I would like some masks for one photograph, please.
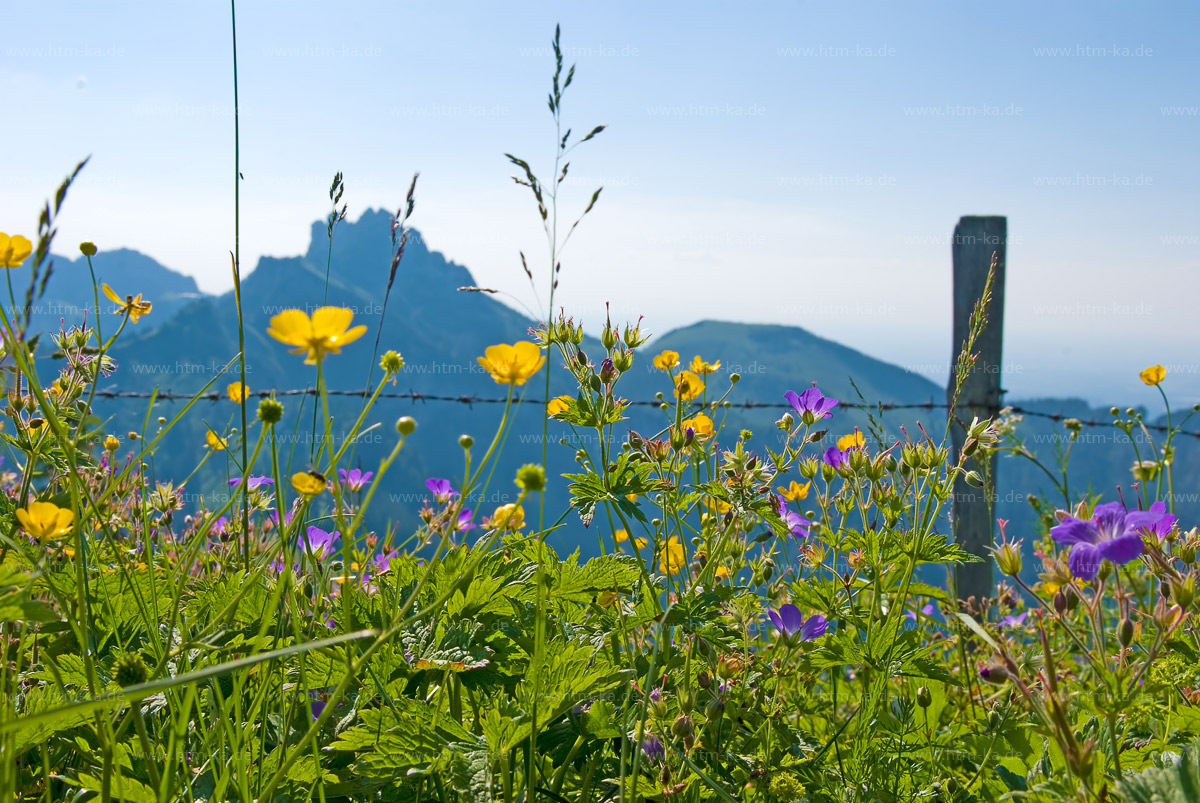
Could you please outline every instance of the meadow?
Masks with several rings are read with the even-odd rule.
[[[297,384],[316,387],[308,464],[288,459],[275,429],[293,400],[247,384],[245,326],[224,373],[168,418],[149,400],[141,429],[118,433],[94,413],[96,388],[120,375],[108,352],[156,310],[136,289],[91,281],[99,319],[45,333],[30,329],[30,311],[53,269],[50,254],[72,184],[87,177],[81,162],[42,209],[35,235],[0,234],[2,268],[30,268],[31,282],[0,303],[6,412],[0,519],[0,620],[5,648],[0,677],[0,795],[28,801],[763,801],[1192,801],[1200,799],[1200,638],[1194,622],[1198,530],[1174,515],[1174,441],[1189,415],[1160,433],[1114,407],[1114,426],[1143,445],[1124,488],[1081,489],[1042,509],[1037,530],[1001,533],[990,557],[1001,580],[988,596],[959,599],[954,569],[977,558],[954,544],[947,515],[956,481],[988,486],[991,456],[1020,449],[1008,415],[964,421],[965,447],[949,447],[955,404],[941,430],[914,432],[901,441],[839,422],[846,405],[800,377],[776,391],[788,409],[748,431],[725,426],[741,376],[722,368],[720,354],[651,353],[643,321],[604,321],[586,354],[583,323],[555,310],[563,244],[601,197],[559,198],[573,149],[603,133],[603,125],[575,134],[563,121],[563,99],[573,80],[556,32],[549,102],[557,144],[546,179],[526,159],[508,156],[547,230],[547,257],[521,261],[548,295],[542,325],[487,348],[476,361],[507,401],[495,432],[441,445],[461,458],[461,474],[398,490],[388,483],[420,418],[379,421],[375,403],[403,369],[405,343],[381,343],[348,309],[322,304],[277,312],[252,341],[292,359]],[[215,390],[233,421],[195,444],[197,471],[210,460],[229,466],[223,505],[196,508],[185,494],[191,477],[162,478],[154,470],[156,448]],[[332,419],[325,372],[351,349],[373,353],[357,420]],[[511,438],[516,404],[539,406],[543,459],[503,476],[492,471]],[[628,430],[621,378],[636,368],[658,372],[657,429]],[[367,512],[382,489],[424,495],[415,531],[369,528]],[[383,306],[403,287],[402,262],[417,190],[415,177],[394,218]],[[599,557],[559,554],[546,540],[569,520],[583,523],[598,541]],[[573,436],[576,469],[558,477],[545,471],[552,433]],[[356,441],[368,432],[387,437],[391,452],[369,470],[349,460]],[[988,299],[986,289],[955,370],[957,388],[970,376]],[[329,240],[346,212],[340,173],[330,185]],[[503,486],[516,500],[482,511],[466,503]],[[1148,393],[1166,394],[1167,372],[1154,365],[1140,375]],[[543,499],[550,485],[567,485],[570,507],[552,510]],[[575,392],[551,397],[550,375],[571,380]],[[240,304],[240,268],[236,245],[230,259]],[[1030,583],[1024,541],[1040,564]],[[1068,418],[1062,431],[1077,437],[1082,423]],[[90,268],[98,246],[78,245]]]

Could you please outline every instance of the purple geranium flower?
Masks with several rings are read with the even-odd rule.
[[[429,478],[425,484],[429,491],[433,494],[436,501],[440,504],[444,504],[453,498],[457,498],[460,494],[452,489],[451,481],[445,479]]]
[[[262,475],[258,476],[252,476],[247,479],[247,487],[250,491],[254,491],[263,486],[273,486],[274,480],[267,476]],[[227,482],[231,487],[241,484],[241,477],[234,477]]]
[[[394,555],[394,553],[386,552],[381,552],[373,557],[370,562],[370,569],[377,574],[382,574],[388,570],[390,560]]]
[[[848,459],[849,451],[839,449],[835,446],[831,446],[824,452],[823,459],[825,463],[837,469],[841,469],[848,465]]]
[[[314,722],[320,717],[327,705],[327,702],[317,699],[310,700],[311,717]]]
[[[665,756],[665,750],[659,738],[652,734],[646,734],[642,741],[641,746],[647,758],[653,761],[662,760]]]
[[[823,395],[815,385],[799,394],[789,390],[785,394],[785,398],[800,416],[803,422],[810,425],[817,421],[831,416],[830,411],[839,404],[838,400]]]
[[[342,469],[338,470],[339,476],[343,485],[351,492],[357,492],[362,490],[370,481],[374,472],[362,472],[360,469],[356,468],[349,471]]]
[[[935,603],[931,602],[921,608],[920,613],[928,618],[932,618],[936,614],[940,612]],[[904,613],[904,618],[913,620],[914,622],[918,620],[918,612],[913,609],[909,609]]]
[[[791,637],[798,634],[801,641],[810,641],[824,634],[827,628],[827,619],[818,613],[805,620],[800,611],[794,604],[784,604],[777,610],[770,610],[768,614],[775,627],[786,637]]]
[[[1148,511],[1128,511],[1122,502],[1116,501],[1096,506],[1092,519],[1082,520],[1068,515],[1057,525],[1051,529],[1051,536],[1057,544],[1071,546],[1067,563],[1073,576],[1089,581],[1095,578],[1103,560],[1119,564],[1131,562],[1142,554],[1143,546],[1141,533],[1143,529],[1158,532],[1158,528],[1164,526],[1168,529],[1174,524],[1174,517],[1167,514],[1165,504],[1161,501],[1155,502]]]
[[[1002,627],[1008,627],[1013,628],[1022,626],[1025,620],[1028,615],[1029,611],[1025,611],[1015,616],[1011,615],[1007,615],[1002,618],[1000,623]]]
[[[298,540],[298,545],[305,554],[311,553],[318,560],[325,558],[332,550],[332,543],[341,536],[337,531],[329,532],[310,524],[305,535]]]
[[[783,520],[791,535],[798,538],[803,538],[808,536],[812,523],[805,517],[789,508],[786,499],[777,494],[775,504],[775,511]]]
[[[229,521],[227,517],[223,516],[215,520],[210,527],[210,533],[213,535],[220,536],[225,535],[229,525]]]
[[[459,512],[456,520],[453,525],[453,531],[468,531],[477,527],[472,523],[473,513],[470,509],[464,509]]]

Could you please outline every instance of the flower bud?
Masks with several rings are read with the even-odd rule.
[[[257,417],[265,424],[272,425],[277,423],[281,420],[283,412],[283,404],[272,398],[263,398],[258,405]]]
[[[1118,639],[1122,647],[1127,648],[1131,645],[1134,639],[1135,631],[1134,624],[1129,618],[1125,617],[1120,622],[1118,628]]]
[[[809,457],[800,461],[798,465],[798,471],[804,479],[813,479],[817,473],[820,467],[819,461],[814,457]]]
[[[739,373],[735,372],[730,374],[729,379],[732,384],[736,384],[740,381],[741,377]]]
[[[458,444],[464,449],[470,449],[474,443],[473,437],[468,434],[461,434],[458,439]]]
[[[1053,599],[1053,609],[1061,616],[1068,610],[1068,603],[1066,595],[1060,590],[1055,593]]]
[[[1013,577],[1019,576],[1022,568],[1022,557],[1019,544],[1006,542],[1001,544],[1000,548],[996,552],[996,561],[998,566],[1003,574]]]
[[[397,373],[401,371],[405,363],[403,357],[397,352],[393,350],[389,350],[382,355],[380,365],[384,372],[389,375]]]
[[[1170,592],[1171,598],[1183,611],[1189,609],[1195,599],[1195,576],[1189,575],[1182,579],[1173,579],[1170,584]]]
[[[626,346],[631,349],[637,348],[642,345],[649,339],[649,335],[643,337],[640,332],[640,325],[641,319],[639,318],[638,325],[632,327],[627,324],[624,330],[623,340]]]
[[[924,709],[929,707],[932,702],[932,698],[930,690],[926,686],[922,686],[917,689],[916,699],[919,706]]]
[[[415,419],[410,416],[403,416],[396,421],[396,429],[399,434],[403,436],[408,436],[415,430],[417,425]]]
[[[86,256],[94,256],[97,252],[97,247],[92,241],[85,241],[80,244],[79,248],[82,254]]]
[[[531,492],[539,492],[543,491],[545,487],[546,477],[544,468],[538,464],[526,464],[519,468],[516,475],[515,484],[521,489]]]
[[[670,435],[669,436],[671,448],[677,451],[683,449],[686,443],[686,433],[677,427],[673,426],[670,431]]]
[[[611,385],[620,374],[611,358],[605,358],[602,362],[600,367],[599,376],[600,382],[606,385]]]
[[[610,324],[606,322],[605,326],[602,332],[601,339],[601,343],[606,350],[611,351],[617,344],[619,340],[617,332],[612,328]]]
[[[1007,668],[1002,665],[994,665],[984,667],[979,670],[979,677],[986,682],[998,684],[1002,683],[1011,678],[1011,674]]]
[[[634,361],[633,353],[625,350],[618,350],[613,357],[613,362],[618,372],[623,373],[631,369]]]
[[[697,677],[697,683],[699,687],[706,690],[711,687],[711,678],[707,671],[701,671]]]
[[[149,675],[149,671],[141,652],[133,652],[121,656],[116,660],[114,668],[114,680],[122,687],[126,687],[145,683]]]
[[[671,727],[673,734],[677,737],[682,739],[690,737],[694,734],[694,724],[691,718],[685,714],[681,714],[674,722]]]
[[[790,431],[794,423],[794,417],[789,413],[784,413],[782,417],[776,421],[776,426],[783,431]]]

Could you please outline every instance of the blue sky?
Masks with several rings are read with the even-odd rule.
[[[950,233],[963,214],[1006,214],[1010,230],[1005,385],[1016,395],[1083,395],[1100,404],[1154,402],[1135,374],[1149,363],[1167,363],[1176,399],[1200,402],[1200,318],[1194,311],[1200,285],[1199,70],[1193,39],[1200,15],[1193,3],[890,2],[666,3],[241,3],[238,20],[241,105],[243,262],[304,251],[312,220],[325,215],[330,176],[343,170],[352,219],[370,206],[397,207],[413,171],[421,171],[415,223],[433,248],[470,267],[479,282],[534,304],[516,254],[523,249],[545,276],[544,239],[527,193],[512,183],[504,151],[524,156],[547,171],[555,137],[544,101],[552,65],[548,45],[556,21],[578,74],[565,103],[565,122],[579,131],[603,122],[609,129],[575,153],[563,208],[582,208],[595,185],[605,194],[566,251],[559,299],[595,330],[608,300],[621,318],[644,314],[655,332],[707,317],[794,324],[944,380],[950,354]],[[221,3],[97,2],[7,3],[0,85],[11,115],[1,154],[0,230],[32,232],[40,203],[79,157],[93,155],[61,226],[62,241],[138,248],[216,292],[230,287],[227,253],[232,244],[232,105],[228,7]]]

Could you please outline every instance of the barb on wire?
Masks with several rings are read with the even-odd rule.
[[[379,393],[379,399],[410,400],[414,402],[446,402],[470,405],[483,404],[503,404],[508,400],[503,397],[487,397],[470,394],[451,395],[422,393],[417,391]],[[190,400],[194,398],[215,402],[227,398],[223,393],[215,392],[198,395],[186,393],[96,390],[96,397],[111,399],[123,399]],[[939,402],[907,403],[882,402],[867,404],[843,401],[838,405],[843,408],[874,410],[878,411],[947,409],[947,404]],[[310,395],[316,395],[316,388],[306,388],[250,391],[246,396],[259,398]],[[1018,415],[1043,418],[1057,422],[1076,417],[1063,413],[1050,413],[1009,405],[1005,408]],[[748,400],[741,402],[730,402],[730,409],[791,409],[787,402],[767,402]],[[371,395],[368,390],[345,390],[327,389],[327,395],[361,398]],[[627,406],[648,407],[659,406],[664,402],[657,400],[628,400]],[[1112,427],[1112,421],[1080,420],[1081,425],[1087,427]],[[513,404],[542,404],[541,399],[525,399],[513,398]],[[1158,424],[1146,424],[1147,429],[1162,432],[1169,432],[1166,426]],[[1179,431],[1177,435],[1200,438],[1200,431]],[[706,406],[699,402],[692,402],[697,409]]]

